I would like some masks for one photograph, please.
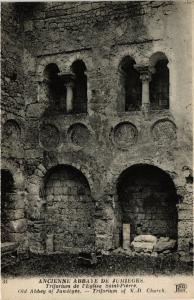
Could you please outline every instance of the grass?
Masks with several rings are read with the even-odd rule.
[[[78,256],[71,254],[56,254],[54,255],[32,255],[27,259],[21,259],[14,265],[10,267],[6,267],[2,269],[2,277],[23,277],[46,276],[66,276],[70,277],[83,276],[105,276],[118,275],[116,276],[125,275],[178,275],[176,274],[192,275],[192,266],[187,263],[181,262],[172,256],[160,257],[133,257],[121,255],[103,255],[96,266],[85,266],[78,261]]]

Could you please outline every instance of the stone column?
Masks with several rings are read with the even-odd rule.
[[[130,224],[123,224],[123,249],[129,249],[130,245]]]
[[[140,74],[140,78],[142,81],[142,111],[144,112],[148,112],[150,108],[150,100],[149,87],[149,83],[151,80],[151,75],[150,66],[136,65],[135,67],[138,71]]]
[[[66,88],[66,109],[67,113],[70,113],[73,109],[73,84],[74,86],[73,81],[70,81],[65,84]]]
[[[63,73],[59,73],[59,78],[60,76],[62,80],[64,83],[65,88],[66,86],[66,100],[65,98],[66,106],[66,112],[69,113],[73,110],[73,89],[75,76],[74,73],[68,72],[70,73],[64,72]]]

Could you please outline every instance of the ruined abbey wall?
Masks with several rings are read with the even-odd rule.
[[[79,230],[91,232],[89,236],[97,249],[109,250],[121,246],[123,216],[118,186],[119,179],[125,170],[135,165],[156,167],[167,174],[176,191],[176,200],[173,205],[172,214],[178,218],[172,223],[178,238],[178,249],[182,257],[189,253],[189,247],[192,237],[192,116],[191,106],[192,100],[191,62],[191,11],[188,5],[172,2],[58,2],[28,4],[28,8],[17,10],[17,20],[14,28],[7,27],[3,18],[2,23],[6,30],[5,36],[10,38],[4,40],[8,47],[16,52],[12,58],[11,50],[5,54],[5,64],[2,68],[5,82],[3,111],[5,116],[2,120],[3,129],[8,119],[14,119],[20,127],[20,143],[21,151],[13,147],[16,154],[5,163],[5,170],[20,156],[19,169],[25,179],[25,216],[28,248],[33,252],[40,253],[59,251],[64,248],[63,237],[60,237],[60,224],[52,225],[54,229],[49,232],[49,209],[53,212],[55,218],[59,220],[67,204],[72,216],[72,230],[67,221],[69,248],[81,247],[80,236],[73,242],[71,232],[79,236]],[[126,57],[131,57],[140,68],[151,68],[159,55],[167,56],[169,73],[169,109],[126,111],[122,102],[121,62]],[[51,97],[45,71],[48,65],[56,65],[61,76],[72,73],[72,64],[78,60],[85,63],[84,73],[87,78],[87,111],[67,113],[67,107],[64,109],[65,96],[61,93],[60,104],[57,110],[50,108]],[[66,175],[71,168],[78,170],[73,180],[75,187],[67,175],[66,184],[62,179],[51,174],[49,186],[54,201],[50,206],[47,195],[48,187],[46,179],[52,170],[60,166]],[[149,227],[148,215],[144,213],[144,207],[139,203],[140,212],[129,212],[138,215],[144,229],[143,233],[156,234],[161,231],[152,232]],[[80,192],[77,183],[83,176],[87,182],[90,198],[87,203],[83,198],[84,191]],[[146,192],[152,198],[151,188],[163,204],[168,197],[151,185]],[[145,199],[144,191],[133,191],[134,198]],[[87,204],[90,216],[86,225],[83,220]],[[2,8],[5,19],[10,5],[3,3]],[[16,72],[18,77],[15,81],[10,78],[6,72]],[[10,36],[17,41],[13,48]],[[126,192],[129,199],[132,192],[129,188]],[[5,149],[3,157],[10,153]],[[80,205],[73,203],[76,197]],[[93,241],[93,227],[96,236]],[[24,120],[24,124],[20,124],[20,119]],[[156,205],[152,199],[151,206]],[[11,71],[6,71],[9,65]],[[12,107],[12,98],[15,106]]]

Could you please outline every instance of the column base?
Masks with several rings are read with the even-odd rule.
[[[145,112],[149,112],[150,110],[150,103],[143,103],[142,106],[142,111]]]

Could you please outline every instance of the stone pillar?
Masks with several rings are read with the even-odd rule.
[[[90,101],[92,97],[91,92],[90,84],[88,79],[89,75],[88,77],[88,71],[85,70],[84,73],[85,77],[86,75],[87,81],[87,100]]]
[[[130,224],[123,224],[123,249],[129,249],[130,245]]]
[[[53,242],[53,238],[54,238],[53,234],[47,234],[46,239],[46,251],[48,254],[53,253],[54,249]]]
[[[66,108],[67,113],[70,113],[73,109],[73,83],[74,82],[70,81],[66,83]]]
[[[62,80],[64,83],[65,88],[66,86],[66,99],[63,100],[66,102],[66,112],[69,113],[73,110],[73,89],[75,76],[74,73],[70,72],[69,73],[65,72],[61,73],[58,74],[58,75]]]
[[[150,100],[149,87],[149,83],[151,80],[151,75],[150,66],[138,65],[135,66],[135,67],[140,74],[140,78],[142,81],[142,111],[146,113],[149,111],[150,107]]]

